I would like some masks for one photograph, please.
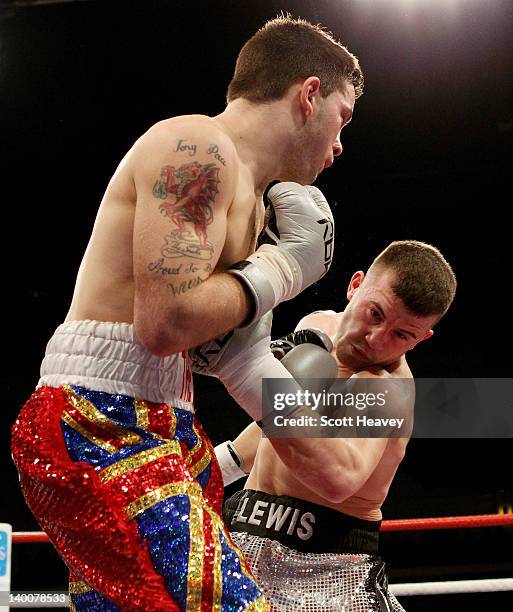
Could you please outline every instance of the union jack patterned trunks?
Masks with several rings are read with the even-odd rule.
[[[232,612],[270,610],[238,549],[233,543],[222,521],[222,479],[212,446],[194,414],[192,404],[192,378],[186,353],[163,358],[150,355],[134,338],[132,325],[89,321],[75,321],[61,325],[48,344],[39,385],[22,410],[13,428],[12,450],[26,502],[70,570],[70,601],[73,610],[179,610]]]

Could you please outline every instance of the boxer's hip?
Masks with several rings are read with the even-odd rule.
[[[378,548],[380,521],[367,521],[300,499],[288,496],[278,496],[247,489],[237,493],[224,502],[224,517],[230,531],[248,533],[276,541],[296,550],[304,552],[323,553],[342,552],[346,553],[377,554]]]
[[[60,387],[64,385],[74,385],[89,389],[140,398],[156,403],[163,403],[185,410],[193,411],[193,398],[192,377],[187,352],[163,357],[155,356],[145,349],[135,336],[133,324],[88,321],[72,321],[61,324],[47,344],[45,355],[41,365],[41,377],[37,386]]]
[[[297,610],[314,610],[321,612],[402,612],[402,607],[389,592],[384,561],[377,555],[379,522],[365,521],[307,501],[287,496],[277,496],[258,491],[246,490],[237,493],[224,503],[224,516],[234,542],[242,551],[258,583],[269,601],[274,612],[293,612]]]
[[[241,550],[256,580],[270,604],[273,612],[295,612],[299,610],[314,610],[318,612],[397,612],[403,612],[402,607],[388,590],[388,583],[383,560],[376,555],[341,553],[305,553],[289,548],[274,540],[243,532],[231,532],[232,540]]]
[[[45,488],[70,490],[70,474],[90,473],[82,485],[90,485],[90,477],[98,486],[116,489],[116,499],[129,517],[136,509],[138,500],[151,490],[155,498],[161,498],[186,483],[188,488],[201,489],[217,511],[221,510],[222,480],[212,445],[193,412],[161,403],[70,385],[58,387],[43,386],[35,390],[21,411],[12,429],[12,454],[21,476]],[[80,477],[72,486],[79,486]]]

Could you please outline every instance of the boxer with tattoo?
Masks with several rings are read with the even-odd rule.
[[[291,299],[327,273],[333,254],[333,217],[321,191],[308,185],[341,154],[340,131],[351,119],[356,98],[362,93],[363,79],[356,57],[319,26],[282,16],[266,24],[244,46],[239,55],[224,111],[216,117],[192,115],[169,118],[155,124],[135,142],[119,165],[106,189],[78,274],[69,313],[48,343],[37,388],[23,409],[13,429],[12,449],[26,501],[71,571],[71,603],[74,610],[268,610],[268,605],[237,547],[232,542],[221,518],[222,479],[213,448],[194,414],[189,349],[223,336],[228,344],[251,350],[263,316],[284,300]],[[275,241],[257,247],[256,240],[264,225],[263,193],[273,181],[279,181],[268,193],[276,218]],[[247,409],[256,420],[260,412],[252,406]]]

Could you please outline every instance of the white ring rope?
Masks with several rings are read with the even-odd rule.
[[[455,594],[481,592],[492,592],[513,591],[513,578],[506,578],[504,579],[462,580],[458,581],[391,584],[388,589],[396,596],[401,597],[420,595]],[[10,604],[12,608],[61,608],[69,606],[69,600],[66,594],[66,603],[47,602],[43,603],[38,603],[20,602],[16,601]]]
[[[513,578],[497,579],[465,580],[439,582],[406,583],[400,584],[389,584],[389,590],[396,596],[400,597],[418,595],[426,595],[468,593],[480,592],[513,591]]]

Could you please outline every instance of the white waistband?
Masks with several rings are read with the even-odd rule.
[[[70,384],[115,394],[121,394],[158,403],[166,403],[175,407],[193,411],[193,399],[192,376],[187,352],[164,357],[155,356],[145,349],[135,336],[132,324],[82,320],[63,323],[57,329],[47,345],[45,356],[41,365],[41,377],[37,386],[51,386],[55,387]]]

